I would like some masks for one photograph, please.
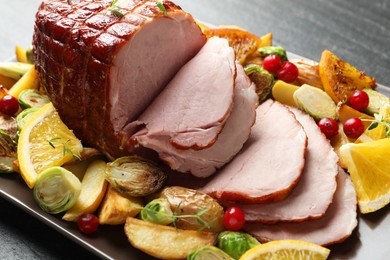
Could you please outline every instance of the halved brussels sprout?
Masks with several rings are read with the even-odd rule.
[[[167,180],[167,174],[155,164],[153,162],[138,156],[127,156],[119,158],[112,162],[107,164],[105,175],[108,182],[110,182],[113,187],[123,194],[132,197],[143,197],[154,193],[163,187]]]
[[[11,137],[10,135],[1,130],[0,131],[0,173],[6,173],[13,172],[13,161],[16,160],[16,150],[17,150],[15,141]]]
[[[258,51],[263,58],[271,54],[276,55],[280,57],[282,61],[288,61],[287,54],[284,48],[280,46],[264,46],[266,47],[259,48]]]
[[[223,231],[225,232],[220,233],[217,238],[217,246],[233,258],[235,259],[239,259],[246,251],[260,244],[255,238],[248,234],[243,232]]]
[[[7,62],[0,62],[0,74],[12,78],[16,80],[20,79],[33,65],[31,64],[19,62],[14,62],[11,61]]]
[[[187,260],[234,260],[230,256],[220,249],[214,246],[206,246],[198,249],[192,252],[187,256]]]
[[[81,183],[79,179],[71,172],[61,167],[56,166],[47,169],[40,173],[33,189],[33,194],[35,200],[41,208],[43,210],[48,213],[53,214],[60,213],[69,209],[75,204],[79,195],[81,191]]]
[[[33,114],[35,112],[39,109],[37,108],[29,108],[22,111],[17,115],[16,120],[18,131],[21,131],[26,122]]]
[[[259,65],[257,65],[251,64],[251,65],[246,66],[245,71],[248,76],[255,85],[256,87],[256,94],[257,94],[259,98],[259,102],[261,102],[267,98],[271,95],[272,88],[275,80],[273,75]]]
[[[22,109],[33,108],[39,108],[46,104],[50,102],[50,100],[48,96],[41,93],[37,90],[33,89],[26,89],[21,92],[18,97],[18,101]]]
[[[150,202],[142,209],[140,213],[140,217],[142,220],[157,224],[164,225],[168,225],[172,223],[174,221],[173,214],[172,209],[171,211],[170,205],[167,199],[159,198],[161,199],[156,199]]]

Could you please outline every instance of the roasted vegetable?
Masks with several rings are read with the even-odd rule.
[[[26,59],[27,63],[34,64],[33,48],[33,46],[29,46],[26,50]]]
[[[337,106],[329,95],[324,91],[318,88],[308,85],[304,84],[298,89],[294,92],[293,97],[295,102],[299,107],[305,111],[315,119],[319,120],[326,117],[334,119],[338,118],[337,117]]]
[[[134,197],[141,197],[149,195],[158,191],[164,186],[167,180],[167,174],[155,164],[153,162],[138,156],[127,156],[119,158],[112,162],[107,164],[105,175],[108,182],[120,192],[126,195]]]
[[[192,252],[187,256],[187,260],[232,260],[234,259],[220,249],[214,246],[207,246],[197,249]]]
[[[130,243],[136,248],[148,254],[160,259],[184,259],[194,250],[204,246],[212,245],[216,242],[216,237],[215,233],[209,232],[201,232],[190,230],[182,230],[174,227],[155,224],[137,219],[128,217],[124,229]]]
[[[30,65],[31,66],[29,70],[9,89],[8,94],[9,94],[17,98],[18,98],[20,92],[26,89],[38,89],[39,87],[39,80],[37,72],[34,66]]]
[[[383,106],[390,104],[390,98],[380,93],[375,90],[371,89],[362,89],[368,94],[369,98],[369,104],[366,110],[367,113],[371,115],[373,115],[376,113],[378,114]]]
[[[39,108],[28,108],[19,113],[17,117],[16,118],[17,127],[18,131],[22,131],[21,130],[24,126],[26,122],[38,109]]]
[[[125,197],[110,185],[109,185],[105,196],[101,204],[100,209],[98,215],[100,225],[101,224],[115,225],[124,224],[128,216],[129,217],[135,217],[141,210],[143,206],[143,201],[141,198],[129,197]]]
[[[224,230],[223,219],[224,212],[222,207],[214,199],[208,195],[198,191],[178,186],[165,187],[160,193],[152,197],[157,198],[163,198],[169,201],[171,209],[174,214],[179,216],[175,221],[175,226],[181,229],[186,229],[199,230],[199,229],[217,232]],[[189,217],[179,217],[184,215]]]
[[[290,61],[295,64],[298,69],[299,73],[297,80],[293,83],[299,86],[306,84],[322,89],[323,89],[323,86],[320,78],[319,71],[319,63],[311,60],[301,59],[295,59]]]
[[[13,62],[9,61],[11,62],[0,62],[0,74],[12,78],[16,80],[20,79],[26,72],[30,70],[33,65],[27,63],[17,62]]]
[[[10,137],[10,135],[1,130],[0,131],[0,173],[8,173],[14,171],[13,168],[13,161],[16,160],[16,144],[14,140]]]
[[[145,221],[151,222],[151,223],[163,225],[167,225],[171,224],[174,220],[173,215],[173,213],[170,207],[168,200],[163,198],[159,198],[154,200],[150,202],[141,210],[140,214],[140,218]]]
[[[284,48],[280,46],[264,46],[266,47],[259,48],[258,51],[261,55],[263,58],[267,56],[272,54],[276,55],[280,57],[282,61],[288,61],[287,54]]]
[[[18,97],[18,100],[20,105],[22,109],[33,108],[39,108],[46,104],[50,102],[49,97],[46,95],[41,94],[40,92],[34,89],[27,89],[22,91],[21,91]]]
[[[225,232],[220,233],[217,238],[217,246],[233,258],[235,259],[239,259],[246,251],[260,244],[255,238],[250,235],[246,233],[242,232],[225,231]]]
[[[245,71],[248,76],[256,86],[256,92],[259,98],[259,102],[261,102],[269,97],[271,93],[274,82],[274,76],[266,70],[261,67],[260,65],[255,65],[253,64],[246,67]]]
[[[61,167],[56,166],[47,169],[40,173],[34,187],[33,192],[34,198],[38,205],[46,212],[51,214],[55,214],[60,213],[69,209],[75,204],[77,200],[81,190],[81,184],[78,178],[74,174],[67,170]]]
[[[106,162],[102,160],[95,160],[90,164],[85,173],[82,179],[81,184],[81,192],[74,206],[68,210],[62,218],[67,221],[77,221],[81,215],[95,212],[103,198],[107,187],[107,182],[105,181],[104,174],[106,166]]]

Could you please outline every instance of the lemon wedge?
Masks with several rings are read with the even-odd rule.
[[[296,240],[280,240],[259,245],[247,251],[245,254],[241,256],[240,260],[251,260],[274,259],[292,259],[296,260],[305,259],[320,260],[325,259],[329,256],[330,250],[321,246],[312,243]]]
[[[53,166],[60,166],[67,162],[71,161],[73,157],[78,157],[82,149],[81,141],[77,139],[73,133],[61,120],[52,103],[48,103],[33,114],[26,122],[20,133],[17,149],[17,157],[20,167],[21,174],[28,187],[33,188],[37,179],[39,173]]]
[[[390,139],[386,138],[370,142],[356,144],[352,143],[346,144],[340,147],[340,155],[347,166],[353,183],[357,193],[359,209],[364,214],[376,211],[387,205],[390,201]]]

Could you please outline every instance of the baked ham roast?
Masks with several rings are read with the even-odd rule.
[[[112,158],[128,154],[128,137],[132,134],[123,130],[142,113],[160,93],[181,67],[194,57],[206,42],[206,38],[190,14],[183,11],[172,2],[164,1],[167,16],[158,8],[155,1],[134,0],[118,1],[116,6],[111,6],[112,0],[49,0],[42,3],[36,15],[33,43],[36,68],[43,86],[63,120],[86,145],[98,148]]]

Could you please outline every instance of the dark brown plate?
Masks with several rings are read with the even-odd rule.
[[[33,198],[32,192],[18,174],[9,174],[7,175],[1,175],[0,186],[0,196],[27,212],[27,213],[53,228],[87,249],[101,258],[108,259],[155,259],[147,255],[132,247],[128,242],[123,230],[123,226],[102,226],[96,236],[84,236],[78,229],[75,224],[61,220],[60,216],[56,216],[50,215],[44,212],[38,207]],[[388,247],[390,224],[389,206],[377,212],[359,217],[359,224],[351,236],[343,243],[336,245],[330,247],[331,251],[331,259],[387,259],[390,254],[390,248]],[[390,97],[390,88],[382,86],[378,86],[377,90],[382,93]],[[289,53],[289,58],[296,58],[300,56]]]

